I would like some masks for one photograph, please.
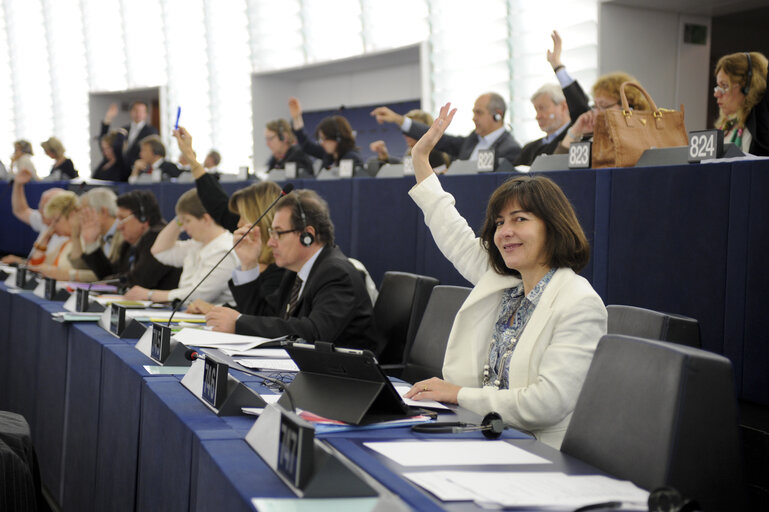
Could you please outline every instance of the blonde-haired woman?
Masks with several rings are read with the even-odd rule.
[[[720,58],[715,67],[716,85],[713,92],[719,107],[719,117],[716,121],[715,127],[724,131],[724,141],[733,143],[744,151],[756,155],[765,156],[769,155],[769,99],[766,94],[767,84],[767,58],[759,52],[745,52],[726,55]]]
[[[57,171],[61,179],[73,179],[78,177],[78,173],[71,159],[67,158],[65,154],[65,149],[61,141],[55,137],[51,137],[40,144],[47,156],[54,160],[54,165],[51,170],[50,176],[54,176]]]
[[[248,229],[282,192],[279,186],[273,182],[262,182],[237,190],[230,199],[215,177],[206,172],[197,160],[192,145],[192,137],[185,128],[181,127],[174,133],[180,149],[191,165],[191,171],[196,181],[196,186],[202,205],[215,221],[233,233],[233,243],[239,240]],[[275,265],[272,249],[268,245],[269,231],[275,213],[271,209],[260,221],[257,225],[235,249],[241,264],[232,271],[232,278],[228,283],[238,311],[244,314],[268,316],[274,315],[278,312],[266,301],[266,297],[278,289],[285,270]],[[187,312],[207,314],[213,308],[212,304],[202,300],[194,300],[188,308]]]
[[[52,220],[50,228],[55,235],[68,238],[58,249],[55,253],[47,254],[44,262],[29,268],[47,277],[62,281],[77,281],[88,282],[96,280],[95,274],[90,270],[73,269],[68,256],[71,249],[71,237],[78,219],[79,200],[76,194],[70,191],[62,191],[45,204],[44,215]]]

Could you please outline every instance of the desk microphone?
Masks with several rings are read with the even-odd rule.
[[[224,356],[231,368],[238,370],[249,375],[255,376],[267,381],[274,383],[278,387],[280,391],[286,395],[292,412],[296,413],[294,402],[290,392],[285,384],[278,379],[273,378],[259,372],[250,369],[238,363],[233,359],[223,354],[219,354]],[[186,350],[184,355],[186,360],[193,361],[198,359],[205,360],[205,354],[201,354],[196,350],[191,348]]]
[[[277,203],[281,198],[289,193],[293,190],[294,186],[292,183],[288,183],[283,188],[280,195],[272,202],[252,224],[249,228],[233,245],[211,269],[195,286],[187,295],[186,297],[177,303],[174,307],[166,325],[170,327],[173,317],[178,310],[210,275],[229,255],[235,248],[251,231],[262,219]]]

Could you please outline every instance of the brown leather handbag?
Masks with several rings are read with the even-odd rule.
[[[648,93],[640,84],[627,81],[620,86],[622,110],[605,110],[597,113],[595,121],[591,167],[596,168],[635,166],[645,149],[688,145],[688,137],[684,122],[684,106],[680,104],[680,111],[658,108]],[[635,87],[643,93],[651,107],[651,111],[630,110],[625,92],[625,86]]]

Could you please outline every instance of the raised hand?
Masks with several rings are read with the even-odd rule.
[[[177,144],[184,157],[191,163],[196,161],[196,154],[192,146],[192,136],[184,127],[180,126],[178,129],[173,131],[173,136],[177,139]]]
[[[86,244],[90,244],[96,242],[99,238],[101,234],[101,229],[98,214],[90,207],[81,208],[79,215],[80,233],[83,240]]]
[[[378,156],[379,160],[386,161],[388,160],[389,156],[388,150],[386,144],[383,140],[378,140],[371,143],[370,146],[371,151],[375,152]]]
[[[28,169],[24,168],[17,173],[15,180],[15,183],[18,183],[19,185],[23,185],[30,182],[33,178],[32,173]]]
[[[429,155],[450,124],[456,112],[456,109],[451,109],[451,102],[444,105],[441,109],[439,115],[428,130],[417,142],[412,149],[412,161],[414,166],[415,176],[418,183],[422,181],[434,173],[429,162]]]
[[[119,112],[117,103],[112,103],[105,114],[104,121],[105,124],[110,125]]]
[[[394,123],[400,125],[403,123],[403,116],[396,113],[389,108],[382,106],[383,107],[378,107],[371,111],[370,115],[375,118],[380,125],[386,122]]]
[[[547,59],[553,68],[554,69],[562,65],[561,58],[562,44],[562,40],[558,32],[554,30],[551,35],[553,42],[553,51],[547,50]]]
[[[260,228],[256,226],[251,231],[235,248],[236,253],[241,262],[241,270],[250,270],[257,267],[259,263],[259,259],[262,249],[262,244],[260,232]],[[248,230],[250,225],[244,225],[236,230],[233,234],[233,239],[236,243]]]

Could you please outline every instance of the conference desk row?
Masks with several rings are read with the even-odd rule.
[[[769,406],[769,314],[769,276],[763,259],[769,252],[769,202],[764,199],[769,186],[769,160],[747,160],[727,162],[642,168],[552,171],[545,173],[559,184],[571,201],[592,246],[591,261],[582,272],[607,304],[627,304],[696,318],[700,323],[703,349],[726,355],[734,364],[736,384],[740,398]],[[360,178],[337,180],[293,180],[297,188],[313,188],[328,201],[336,231],[336,240],[347,255],[363,261],[377,284],[388,269],[432,275],[445,284],[468,285],[439,252],[418,210],[406,193],[414,184],[413,177],[396,178]],[[512,173],[487,173],[475,175],[441,176],[444,187],[455,196],[458,209],[475,229],[481,227],[488,197]],[[27,253],[35,235],[11,215],[10,201],[0,201],[0,251]],[[118,194],[136,187],[153,190],[167,219],[173,218],[176,199],[192,184],[164,183],[143,185],[115,184]],[[29,204],[36,204],[41,192],[55,183],[28,184]],[[222,185],[229,194],[247,183],[235,182]],[[0,184],[0,197],[10,197],[9,184]]]
[[[40,465],[43,485],[64,511],[110,510],[217,511],[253,510],[251,498],[286,498],[295,496],[243,439],[255,420],[252,416],[217,417],[180,383],[181,375],[150,374],[144,367],[155,363],[133,347],[137,340],[116,338],[94,323],[61,323],[53,320],[50,313],[62,310],[63,303],[46,301],[28,293],[0,287],[0,354],[0,409],[22,413],[29,422]],[[423,510],[477,510],[472,502],[443,503],[401,477],[395,464],[363,447],[363,441],[435,439],[426,434],[414,434],[407,428],[326,434],[323,439],[372,477],[393,506]],[[549,465],[515,467],[495,466],[494,470],[527,471],[562,471],[572,474],[596,474],[594,469],[516,431],[507,430],[505,436],[512,443],[553,462]],[[236,373],[241,380],[262,393],[271,393],[260,379]],[[452,435],[470,439],[483,439],[479,432]]]

